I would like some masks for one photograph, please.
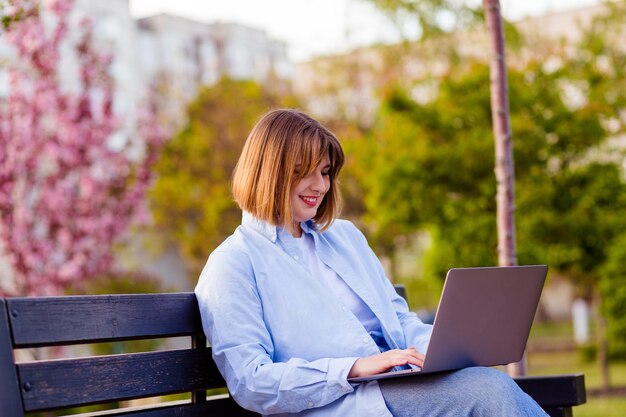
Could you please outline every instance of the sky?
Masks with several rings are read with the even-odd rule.
[[[173,14],[209,23],[217,21],[238,23],[266,30],[270,37],[287,43],[290,58],[297,62],[306,60],[315,56],[339,53],[357,47],[379,42],[392,42],[400,38],[398,30],[378,11],[365,0],[162,0],[130,0],[131,14],[137,18],[163,13]],[[528,16],[570,9],[598,3],[600,0],[500,0],[503,15],[508,19],[515,20]],[[466,0],[471,4],[480,3],[480,0]]]

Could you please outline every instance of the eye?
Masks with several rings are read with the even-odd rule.
[[[294,167],[293,171],[293,175],[295,176],[299,176],[301,172],[301,164],[299,161]]]
[[[330,172],[329,171],[323,171],[320,173],[324,176],[326,176],[330,175]]]

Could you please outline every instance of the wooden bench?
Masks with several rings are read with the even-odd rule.
[[[0,299],[0,409],[3,417],[23,417],[25,413],[74,408],[91,404],[112,403],[113,410],[91,412],[83,415],[109,415],[133,417],[165,417],[258,416],[239,407],[227,394],[207,396],[207,390],[226,387],[211,357],[211,353],[202,330],[197,302],[193,293],[171,293],[165,294],[115,295],[14,298]],[[34,348],[160,338],[188,336],[188,347],[132,353],[16,363],[14,349]],[[582,375],[561,375],[546,377],[531,377],[516,379],[517,383],[553,416],[572,416],[571,407],[585,402],[584,380]],[[175,393],[187,393],[187,399],[165,402],[155,405],[128,407],[126,400],[161,396]]]

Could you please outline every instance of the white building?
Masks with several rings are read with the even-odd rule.
[[[184,106],[195,97],[198,90],[202,85],[211,85],[221,77],[225,76],[235,79],[249,79],[264,83],[268,82],[275,78],[285,80],[290,78],[292,65],[287,58],[286,44],[270,39],[265,31],[233,23],[217,23],[207,24],[176,16],[162,14],[138,20],[138,51],[140,55],[141,74],[150,81],[162,99],[163,109],[173,124],[178,125],[183,117]]]
[[[292,65],[287,56],[287,44],[271,39],[264,30],[233,23],[205,23],[184,18],[165,14],[134,20],[130,13],[129,0],[76,0],[75,6],[69,18],[68,42],[63,45],[63,50],[60,75],[62,82],[69,88],[77,87],[76,61],[71,52],[70,43],[79,37],[79,22],[85,18],[91,18],[94,28],[94,39],[98,48],[113,57],[112,72],[116,84],[115,113],[122,115],[127,123],[133,124],[135,120],[135,109],[150,89],[156,88],[158,92],[166,94],[168,106],[178,105],[181,109],[195,96],[200,86],[213,84],[222,76],[238,79],[251,79],[263,83],[274,79],[287,80],[292,76]],[[15,55],[0,37],[0,97],[6,96],[8,90],[7,81],[2,68],[4,62],[14,59]]]

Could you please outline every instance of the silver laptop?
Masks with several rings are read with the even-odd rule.
[[[363,377],[349,379],[350,382],[389,378],[417,374],[422,374],[459,369],[472,366],[488,366],[503,365],[521,360],[526,344],[547,273],[547,265],[532,266],[491,267],[479,268],[461,268],[449,270],[446,279],[434,322],[432,334],[425,356],[424,367],[389,372]]]

